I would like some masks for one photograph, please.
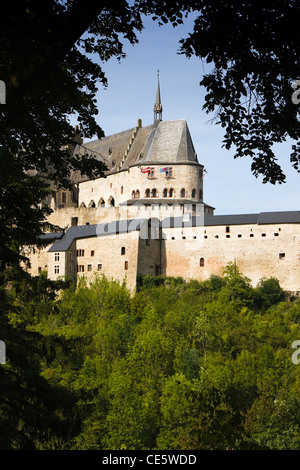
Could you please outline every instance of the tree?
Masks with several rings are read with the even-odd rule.
[[[0,279],[1,339],[6,345],[7,364],[1,366],[1,394],[3,406],[0,411],[0,422],[7,430],[2,448],[33,448],[45,438],[41,433],[52,434],[56,425],[55,416],[59,406],[55,398],[56,389],[50,386],[40,374],[39,363],[44,357],[43,347],[37,348],[36,343],[44,344],[48,337],[28,333],[26,323],[20,319],[12,323],[10,317],[13,311],[19,316],[24,305],[34,312],[34,306],[23,301],[17,309],[6,285],[18,290],[19,300],[23,281],[27,284],[28,290],[33,296],[37,287],[34,279],[30,279],[21,267],[28,262],[21,250],[24,245],[39,245],[39,236],[48,226],[45,220],[51,211],[46,203],[48,195],[58,187],[69,188],[71,173],[79,172],[91,178],[104,175],[106,167],[102,160],[87,154],[79,158],[74,153],[75,144],[80,143],[79,135],[70,124],[70,117],[76,113],[82,137],[103,136],[103,131],[94,119],[98,112],[95,100],[97,82],[106,87],[107,82],[101,67],[88,57],[91,52],[98,53],[104,62],[111,56],[123,57],[121,35],[135,43],[134,29],[141,27],[133,9],[125,2],[106,1],[96,2],[77,0],[70,1],[50,0],[24,0],[20,2],[11,1],[1,5],[0,78],[6,85],[6,104],[0,106],[0,231],[2,238],[0,249]],[[37,413],[33,413],[34,409],[38,410],[45,426],[37,427]],[[53,413],[47,413],[47,399]]]
[[[274,145],[290,139],[293,143],[290,161],[293,167],[299,172],[300,155],[298,90],[291,87],[299,88],[300,43],[298,36],[298,26],[300,15],[298,3],[293,0],[267,0],[257,1],[223,0],[216,3],[214,0],[204,0],[172,2],[172,7],[168,1],[137,0],[137,3],[145,14],[149,12],[163,24],[169,21],[174,25],[182,21],[182,12],[193,11],[199,14],[194,23],[194,28],[187,38],[182,38],[180,51],[188,57],[194,55],[212,66],[199,82],[206,90],[204,109],[207,113],[215,112],[214,121],[225,129],[223,144],[227,150],[235,146],[235,157],[250,157],[252,161],[252,172],[256,177],[261,175],[264,183],[283,183],[287,179],[277,160]]]
[[[94,119],[98,112],[95,97],[98,82],[106,87],[107,81],[101,67],[89,55],[93,53],[99,55],[104,62],[114,55],[120,59],[123,55],[120,34],[134,44],[136,40],[134,30],[142,28],[138,16],[126,2],[95,2],[78,0],[62,2],[58,0],[24,0],[18,3],[12,2],[1,8],[0,71],[1,79],[6,83],[7,103],[0,108],[0,161],[1,169],[0,184],[1,188],[0,199],[1,214],[0,229],[5,241],[0,247],[0,265],[2,273],[7,264],[17,266],[22,258],[19,249],[20,245],[32,245],[45,228],[45,220],[50,211],[47,205],[43,202],[50,191],[57,187],[69,187],[72,172],[77,171],[90,177],[103,176],[106,166],[103,159],[87,154],[79,158],[73,153],[76,143],[81,142],[70,123],[70,117],[76,113],[82,137],[103,136],[103,131]]]
[[[272,277],[268,279],[261,279],[256,289],[256,293],[258,294],[258,302],[261,308],[267,308],[280,302],[285,300],[287,295],[280,285],[278,279]]]

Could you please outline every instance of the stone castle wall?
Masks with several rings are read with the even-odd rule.
[[[276,277],[280,281],[282,288],[295,292],[300,292],[300,243],[299,224],[261,225],[249,225],[170,228],[163,231],[164,238],[162,252],[162,271],[168,276],[181,276],[187,279],[207,279],[213,274],[222,275],[225,265],[230,262],[235,262],[243,274],[251,279],[254,286],[263,278]]]
[[[111,278],[122,281],[126,278],[128,287],[134,290],[137,274],[180,276],[186,279],[206,280],[213,274],[221,276],[227,263],[235,262],[243,274],[251,279],[254,286],[263,278],[276,277],[284,289],[293,292],[300,292],[300,241],[299,224],[261,225],[251,224],[245,225],[164,228],[160,231],[155,229],[146,236],[137,231],[116,235],[86,238],[75,240],[67,252],[56,253],[47,251],[49,247],[42,250],[36,250],[30,257],[32,266],[31,273],[36,276],[41,270],[47,270],[49,278],[54,279],[63,276],[74,277],[83,275],[90,279],[97,272]]]
[[[181,190],[185,190],[184,198],[193,199],[195,202],[203,200],[203,189],[202,166],[197,164],[173,164],[169,165],[172,169],[172,176],[167,178],[165,172],[161,173],[160,170],[165,166],[161,164],[152,164],[141,166],[135,166],[123,171],[110,175],[106,178],[102,178],[91,181],[81,182],[79,186],[78,206],[84,205],[87,207],[94,203],[97,207],[103,199],[105,206],[109,206],[113,198],[116,207],[128,200],[134,199],[139,193],[139,198],[143,198],[148,197],[145,191],[150,190],[151,198],[163,198],[165,189],[167,190],[168,198],[181,198]],[[151,177],[146,173],[142,173],[141,168],[146,168],[148,165],[153,169],[154,173]],[[170,196],[170,189],[174,190],[172,196]],[[155,196],[153,196],[153,190],[157,190]],[[193,195],[193,189],[196,193]]]

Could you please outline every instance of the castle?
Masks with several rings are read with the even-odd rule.
[[[234,262],[242,273],[251,279],[252,284],[256,285],[262,278],[276,277],[284,289],[296,295],[300,293],[300,211],[277,212],[234,215],[214,215],[214,208],[204,201],[204,167],[198,161],[186,120],[163,121],[159,81],[158,77],[153,124],[143,127],[140,118],[134,128],[97,140],[86,143],[80,141],[74,150],[76,154],[90,153],[105,163],[107,168],[106,177],[92,180],[86,179],[78,174],[72,174],[72,190],[58,190],[54,197],[50,196],[47,202],[53,210],[48,221],[65,229],[57,233],[45,233],[43,237],[49,244],[43,249],[30,251],[31,272],[34,276],[46,269],[49,278],[85,276],[90,279],[95,272],[102,273],[105,277],[125,281],[129,289],[134,290],[138,275],[153,275],[180,276],[186,279],[208,279],[212,274],[221,275],[227,262]]]

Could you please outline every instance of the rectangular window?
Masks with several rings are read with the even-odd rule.
[[[226,226],[226,233],[230,233],[230,226]]]
[[[151,168],[150,171],[149,176],[151,177],[155,177],[155,168]]]
[[[92,271],[92,266],[93,265],[89,264],[87,266],[87,271]]]
[[[121,194],[123,194],[123,186],[121,186]]]
[[[95,253],[95,251],[93,250],[91,250],[91,255],[89,256],[93,257]]]
[[[285,257],[285,253],[279,253],[279,259],[284,259]]]
[[[55,265],[54,268],[54,274],[59,274],[59,265]]]
[[[60,253],[55,253],[55,262],[58,262],[60,259]]]
[[[77,265],[77,272],[84,272],[84,265]]]
[[[124,267],[126,271],[127,269],[128,271],[128,261],[125,261]]]
[[[76,253],[77,257],[85,256],[84,255],[84,250],[83,249],[80,249],[76,250]]]
[[[62,202],[63,204],[66,203],[66,193],[64,192],[62,192]]]
[[[172,177],[173,175],[173,168],[171,167],[169,167],[165,173],[165,176],[168,177]]]
[[[97,267],[98,271],[102,271],[102,264],[99,263]]]

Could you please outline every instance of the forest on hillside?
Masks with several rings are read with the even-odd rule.
[[[7,294],[10,307],[5,335],[7,362],[0,365],[1,400],[0,407],[0,449],[73,450],[222,450],[258,449],[275,450],[300,449],[300,371],[293,342],[300,339],[300,300],[289,298],[275,278],[263,279],[255,289],[233,264],[228,264],[222,277],[212,276],[209,280],[184,282],[182,278],[147,277],[139,278],[137,291],[132,295],[123,284],[98,276],[89,285],[83,277],[76,286],[71,282],[49,282],[44,272],[30,284],[23,280]]]

